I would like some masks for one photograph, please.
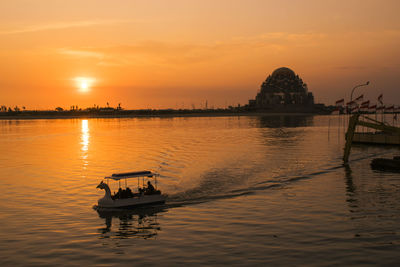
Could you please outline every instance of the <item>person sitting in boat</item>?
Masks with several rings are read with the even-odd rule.
[[[148,181],[147,184],[146,193],[149,194],[153,194],[155,190],[154,186],[152,185],[150,181]]]
[[[138,190],[139,194],[141,194],[145,192],[145,188],[143,188],[139,187]]]
[[[122,189],[121,196],[120,198],[125,199],[123,198],[127,198],[127,191],[124,189]]]
[[[126,196],[127,198],[131,198],[133,195],[133,194],[130,188],[128,186],[126,189]]]
[[[115,199],[119,199],[122,198],[122,193],[123,193],[121,188],[119,188],[118,192],[114,194],[115,195],[111,198]]]

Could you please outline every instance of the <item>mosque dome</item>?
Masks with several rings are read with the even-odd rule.
[[[299,76],[292,70],[286,67],[282,67],[273,71],[262,84],[260,90],[255,99],[252,105],[257,108],[266,109],[279,106],[296,105],[306,107],[306,106],[311,107],[314,103],[313,94],[309,92],[307,86]]]
[[[293,72],[290,68],[284,67],[282,67],[277,69],[272,73],[271,77],[274,79],[280,80],[287,79],[294,79],[296,75],[294,71]]]

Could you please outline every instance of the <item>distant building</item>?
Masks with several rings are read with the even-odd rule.
[[[308,91],[307,85],[302,80],[295,72],[288,68],[283,67],[277,69],[270,75],[267,78],[262,84],[259,92],[254,100],[249,100],[249,108],[254,109],[288,111],[312,111],[314,104],[314,97],[312,93]]]

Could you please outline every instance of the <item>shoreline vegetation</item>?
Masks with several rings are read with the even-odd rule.
[[[129,118],[152,117],[199,117],[212,116],[216,117],[223,116],[252,116],[275,115],[317,115],[329,114],[330,112],[325,108],[303,110],[299,108],[295,109],[291,108],[287,109],[265,110],[250,110],[245,107],[230,107],[226,109],[148,109],[128,110],[122,109],[120,106],[116,108],[109,107],[103,108],[95,108],[79,109],[78,107],[68,110],[64,110],[61,108],[57,108],[54,110],[22,110],[18,108],[2,110],[0,113],[0,120],[29,119],[60,119],[83,118]]]

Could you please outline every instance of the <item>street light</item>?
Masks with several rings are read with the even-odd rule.
[[[370,82],[368,80],[365,84],[361,84],[354,87],[351,92],[351,100],[349,101],[352,101],[353,93],[356,88],[369,85]]]

